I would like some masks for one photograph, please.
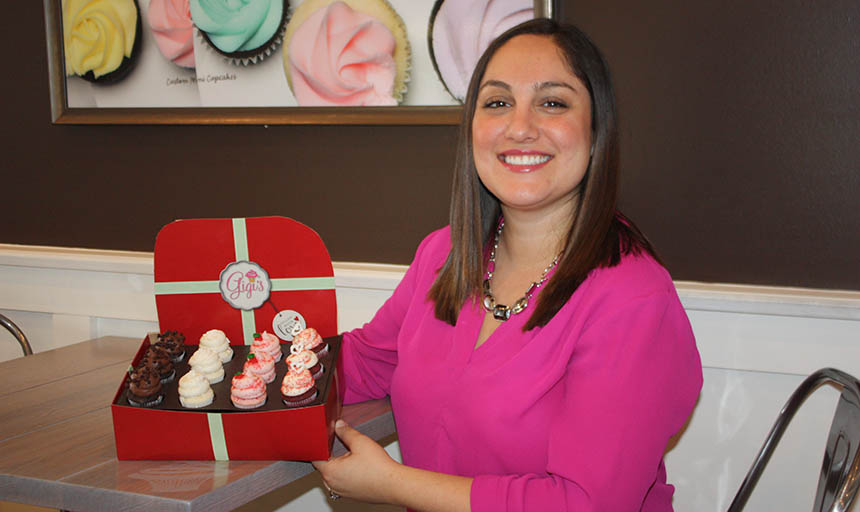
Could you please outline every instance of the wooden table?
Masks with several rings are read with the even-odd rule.
[[[70,510],[113,510],[208,511],[231,510],[313,471],[310,463],[278,461],[117,461],[110,404],[121,380],[142,340],[130,338],[105,337],[0,363],[0,501],[11,501]],[[343,407],[343,418],[360,431],[378,440],[394,433],[393,417],[386,399]],[[336,440],[335,454],[343,453],[343,446]]]

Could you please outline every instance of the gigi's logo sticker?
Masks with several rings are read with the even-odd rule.
[[[253,262],[245,261],[238,261],[228,265],[220,274],[219,288],[223,299],[236,309],[249,310],[258,308],[270,297],[271,285],[267,272],[259,265]]]

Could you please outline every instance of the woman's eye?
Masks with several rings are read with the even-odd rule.
[[[567,107],[568,106],[564,103],[560,101],[556,100],[546,100],[543,102],[543,106],[548,108],[557,109],[562,109]]]
[[[499,108],[504,107],[508,105],[508,103],[502,100],[489,100],[485,102],[484,103],[484,108],[496,109]]]

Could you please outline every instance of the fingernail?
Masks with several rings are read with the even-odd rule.
[[[345,426],[346,424],[342,419],[338,419],[335,424],[336,429],[337,428],[341,428]]]

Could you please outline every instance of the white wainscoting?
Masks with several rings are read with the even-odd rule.
[[[667,455],[669,478],[676,485],[675,508],[679,511],[725,511],[779,409],[804,376],[821,367],[834,366],[860,377],[860,292],[676,282],[695,332],[704,367],[705,382],[699,403],[682,438]],[[0,244],[0,311],[14,320],[27,334],[36,353],[102,335],[140,336],[158,328],[153,292],[152,253],[88,250],[8,245]],[[810,510],[826,432],[837,393],[828,387],[810,400],[791,426],[749,503],[748,510]],[[392,292],[406,270],[404,266],[338,262],[334,264],[340,330],[352,329],[365,323]],[[255,510],[332,510],[312,481],[275,492],[255,503]],[[20,356],[20,350],[4,329],[0,334],[0,361]],[[338,504],[336,510],[370,510]],[[396,453],[396,441],[386,448]]]

